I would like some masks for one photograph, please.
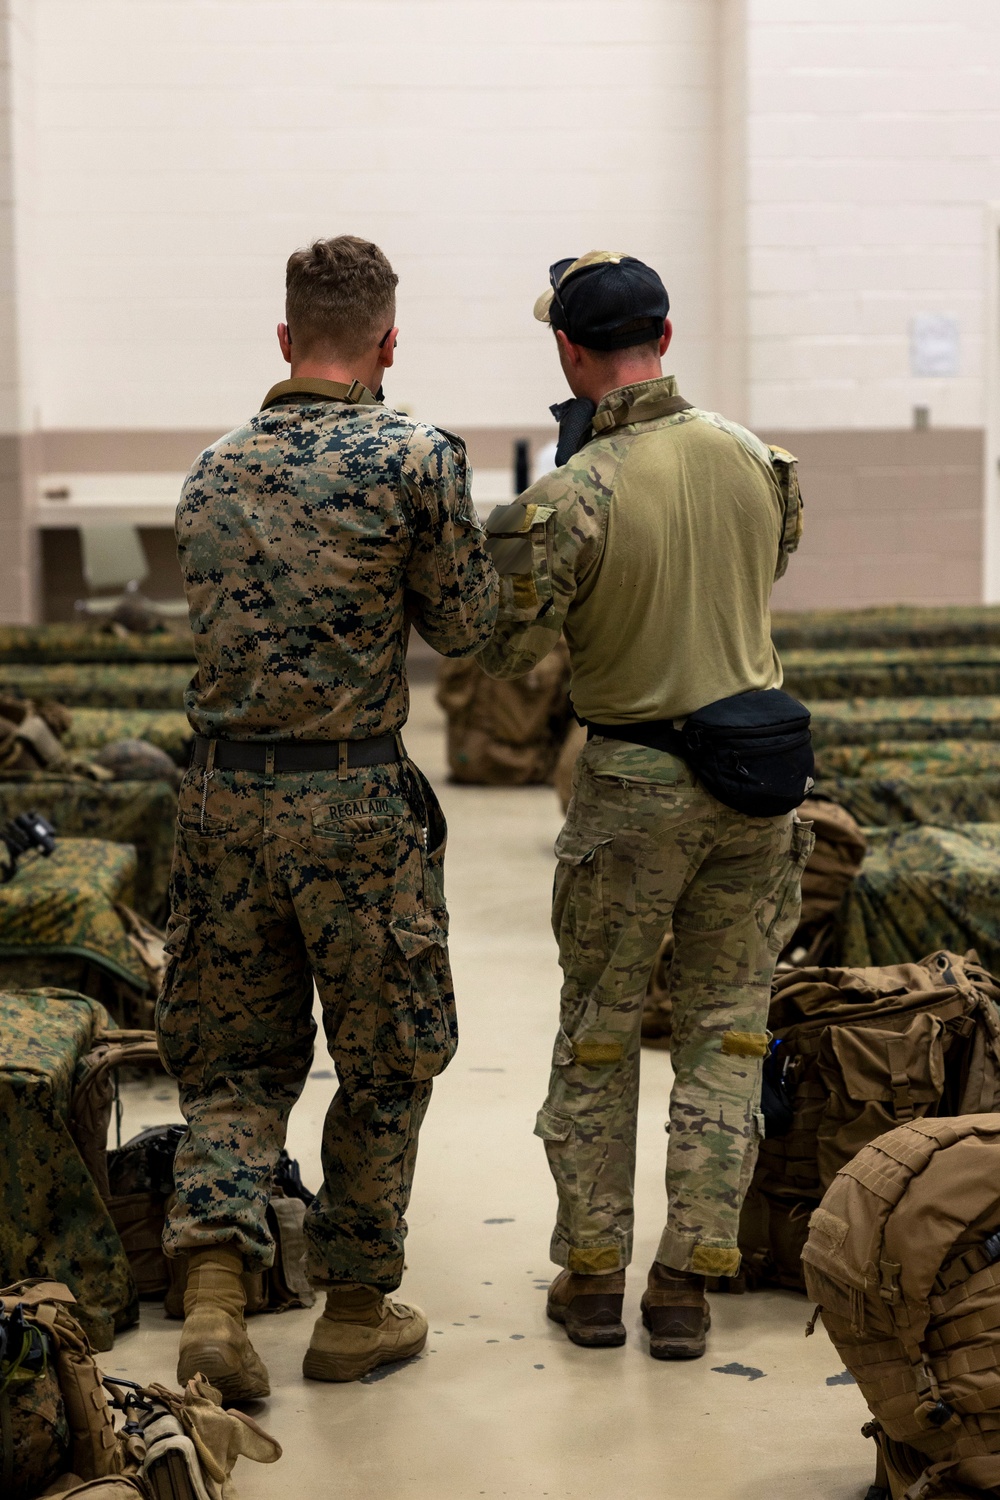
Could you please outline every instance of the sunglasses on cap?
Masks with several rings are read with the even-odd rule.
[[[553,300],[558,304],[564,319],[568,320],[568,314],[560,296],[560,287],[566,278],[566,273],[578,257],[566,257],[552,264],[549,269],[549,279],[553,294]],[[574,279],[583,274],[600,268],[606,262],[596,262],[589,265],[578,267],[568,279]]]

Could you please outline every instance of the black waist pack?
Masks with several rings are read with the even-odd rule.
[[[751,817],[782,816],[799,806],[811,788],[814,767],[809,711],[794,698],[777,688],[734,695],[705,706],[689,716],[679,730],[667,719],[614,726],[588,723],[588,733],[662,749],[683,759],[710,793],[729,808]]]

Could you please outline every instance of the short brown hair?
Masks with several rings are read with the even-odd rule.
[[[383,252],[372,242],[349,234],[318,241],[291,254],[286,267],[286,318],[296,345],[303,354],[323,345],[345,355],[359,355],[374,344],[393,323],[397,277]]]

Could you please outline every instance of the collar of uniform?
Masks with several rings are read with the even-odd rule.
[[[284,397],[291,395],[313,396],[363,405],[376,404],[376,398],[364,384],[357,380],[348,384],[310,377],[295,377],[279,382],[268,391],[261,406],[262,411]]]
[[[649,421],[661,416],[676,413],[678,396],[676,377],[664,376],[619,388],[606,394],[599,403],[591,425],[595,434],[631,423]]]

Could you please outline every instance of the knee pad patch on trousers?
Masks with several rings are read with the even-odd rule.
[[[768,1054],[769,1036],[767,1032],[743,1032],[730,1030],[723,1033],[721,1045],[723,1055],[762,1058]]]

